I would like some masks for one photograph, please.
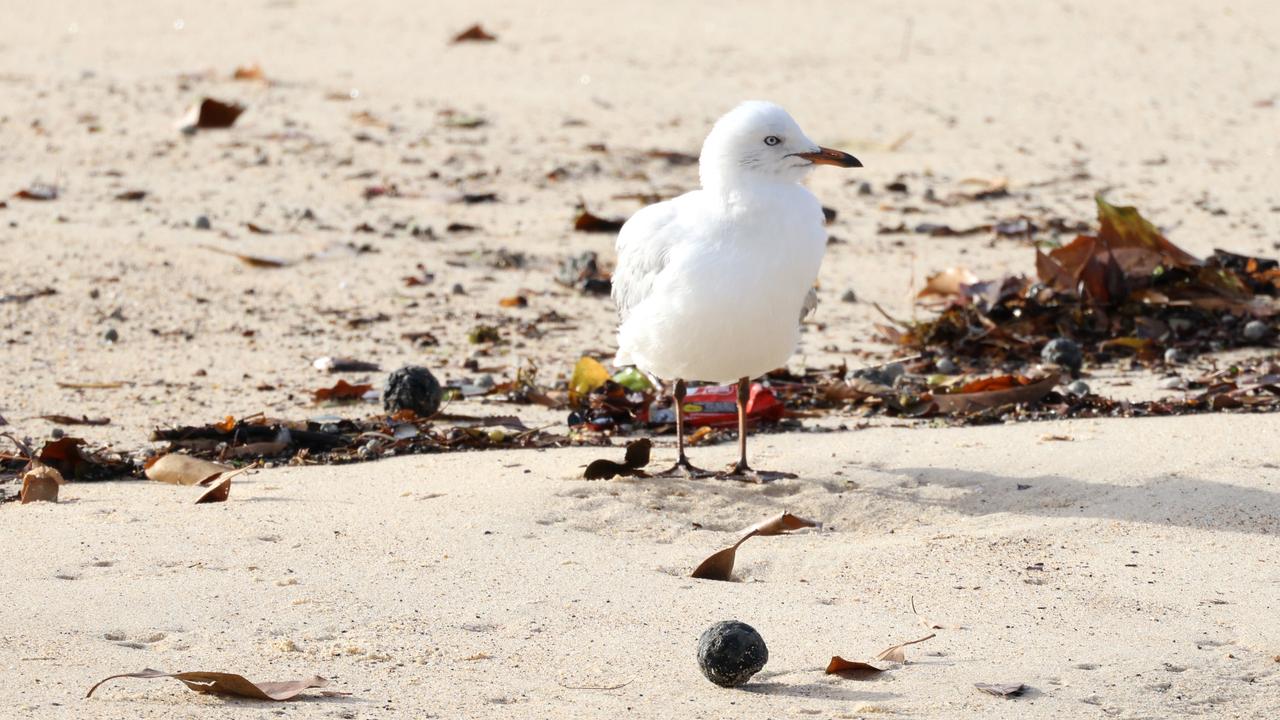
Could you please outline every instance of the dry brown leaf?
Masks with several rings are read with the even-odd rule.
[[[454,43],[473,41],[486,42],[496,41],[497,37],[484,30],[480,24],[475,24],[457,35],[453,39]]]
[[[54,468],[43,464],[34,466],[23,474],[23,484],[20,493],[20,503],[25,504],[39,501],[58,502],[59,486],[65,482],[61,474]]]
[[[246,108],[238,104],[224,102],[210,98],[206,98],[192,106],[178,123],[178,127],[185,132],[193,132],[197,129],[221,129],[231,127]]]
[[[916,644],[936,637],[936,633],[932,633],[924,637],[914,640],[905,642],[889,647],[877,655],[874,659],[897,663],[906,663],[904,648],[909,645]]]
[[[170,453],[151,460],[146,464],[144,473],[149,480],[185,486],[206,484],[224,473],[231,471],[231,467],[178,453]]]
[[[619,463],[605,459],[599,459],[590,463],[584,472],[584,479],[592,480],[605,479],[611,479],[616,476],[625,476],[644,477],[648,475],[641,469],[649,463],[652,444],[646,437],[627,444],[623,463]]]
[[[353,385],[340,378],[333,387],[316,389],[313,393],[315,402],[332,401],[344,401],[359,400],[372,389],[372,384],[359,384]]]
[[[144,190],[130,190],[119,193],[113,197],[118,201],[130,201],[135,202],[143,200],[148,194],[148,192]]]
[[[233,80],[244,81],[266,81],[265,73],[258,62],[248,66],[239,66],[235,68],[233,75]]]
[[[106,425],[110,423],[110,418],[91,418],[87,416],[82,416],[78,418],[72,416],[55,414],[37,416],[41,419],[60,425],[88,425],[95,426]]]
[[[238,674],[217,672],[191,672],[169,673],[152,669],[145,669],[140,672],[115,675],[103,679],[90,688],[85,697],[89,698],[99,686],[110,680],[123,677],[148,679],[170,677],[177,679],[190,689],[198,693],[232,696],[267,701],[282,701],[292,699],[306,689],[325,687],[329,681],[319,676],[298,680],[275,682],[253,682]]]
[[[826,669],[826,674],[836,674],[847,679],[858,680],[869,680],[886,670],[864,662],[846,660],[839,656],[833,656]]]
[[[514,296],[506,297],[499,299],[499,306],[506,308],[522,308],[528,306],[528,299],[523,295],[516,295]]]
[[[584,208],[580,210],[574,222],[574,230],[580,232],[603,233],[617,233],[626,221],[621,220],[602,218],[591,213]]]
[[[946,298],[960,295],[966,285],[972,285],[979,282],[979,278],[966,268],[962,267],[951,267],[930,276],[926,279],[925,286],[917,295],[917,299],[932,296]]]
[[[969,383],[950,393],[934,393],[933,401],[939,412],[946,414],[959,414],[988,409],[1009,404],[1033,402],[1045,396],[1059,383],[1060,375],[1052,374],[1043,378],[1031,379],[1009,375],[983,379]]]
[[[196,499],[195,504],[217,503],[228,501],[230,491],[232,478],[228,475],[216,483],[206,492]]]
[[[744,535],[732,546],[716,552],[701,563],[691,574],[692,578],[725,581],[730,581],[736,557],[736,549],[748,539],[756,535],[767,536],[776,535],[803,528],[820,527],[819,523],[784,512],[776,516],[760,522],[748,529]]]
[[[234,257],[246,264],[252,267],[265,268],[280,268],[290,265],[289,261],[277,258],[243,254],[230,251],[208,245],[201,245],[201,247],[207,250]]]

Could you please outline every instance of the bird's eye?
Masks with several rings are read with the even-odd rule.
[[[769,146],[777,146],[781,141],[780,137],[775,136],[771,135],[764,138],[764,143]]]

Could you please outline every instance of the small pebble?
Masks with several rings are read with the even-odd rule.
[[[450,290],[453,295],[465,295],[466,293],[464,286],[460,283],[455,283]]]
[[[1251,342],[1256,342],[1265,338],[1269,332],[1269,328],[1264,322],[1257,320],[1251,320],[1243,327],[1243,335],[1245,339]]]
[[[211,229],[211,222],[208,216],[200,215],[195,219],[194,224],[196,230],[207,230]]]
[[[764,640],[754,628],[739,621],[731,620],[716,623],[703,632],[698,642],[698,661],[703,674],[712,682],[723,687],[736,687],[745,683],[765,666],[769,657]]]
[[[847,303],[856,303],[858,300],[857,296],[854,290],[850,289],[845,291],[841,297],[841,301]]]
[[[1178,348],[1168,348],[1164,354],[1164,361],[1168,364],[1182,364],[1187,362],[1189,358],[1185,352]]]
[[[960,369],[956,363],[949,358],[943,358],[936,362],[936,368],[938,372],[948,375],[953,375],[958,373]]]
[[[1080,371],[1083,359],[1080,347],[1076,342],[1066,338],[1056,338],[1046,343],[1041,352],[1041,357],[1044,362],[1058,365],[1068,369],[1074,374]]]
[[[1071,395],[1078,396],[1084,396],[1089,394],[1091,390],[1088,384],[1081,380],[1076,380],[1069,384],[1066,389]]]
[[[52,439],[56,440],[62,438],[66,432],[61,428],[55,427],[50,431],[50,435]]]
[[[105,332],[103,337],[105,341],[109,343],[113,343],[117,342],[119,338],[119,334],[116,329],[110,328]]]

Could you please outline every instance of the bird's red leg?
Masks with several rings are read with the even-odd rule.
[[[752,470],[749,466],[747,460],[746,442],[747,434],[747,405],[749,397],[750,383],[750,378],[744,377],[738,381],[737,388],[738,441],[739,449],[739,458],[729,474],[734,476],[751,474]]]
[[[679,379],[674,382],[673,393],[673,400],[675,408],[678,451],[678,457],[675,465],[659,474],[661,476],[672,476],[703,477],[713,474],[691,464],[685,453],[684,414],[684,402],[687,392],[685,380]]]

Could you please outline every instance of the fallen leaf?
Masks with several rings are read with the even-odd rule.
[[[123,387],[124,383],[119,381],[103,382],[69,382],[57,381],[56,385],[61,388],[72,389],[114,389]]]
[[[965,286],[975,284],[980,281],[971,271],[963,267],[952,267],[927,277],[925,287],[917,294],[916,298],[923,298],[931,296],[946,298],[960,295]]]
[[[119,193],[113,197],[118,201],[142,201],[148,194],[148,192],[143,190],[132,190]]]
[[[482,28],[480,24],[475,24],[460,33],[453,38],[452,42],[456,43],[472,41],[487,42],[495,41],[497,37],[489,33]]]
[[[983,379],[966,384],[951,393],[934,393],[933,401],[939,412],[946,414],[960,414],[988,409],[1008,404],[1033,402],[1045,396],[1058,384],[1060,376],[1052,374],[1043,378],[1033,380],[1020,376],[1007,375]]]
[[[45,465],[39,464],[24,473],[22,487],[20,493],[20,504],[41,501],[58,502],[59,487],[66,481],[55,468]]]
[[[51,287],[48,287],[28,292],[7,294],[0,297],[0,304],[11,303],[25,303],[35,298],[49,296],[57,294],[57,290]]]
[[[804,528],[821,527],[820,523],[785,512],[760,522],[747,529],[744,535],[732,546],[716,552],[701,563],[691,574],[692,578],[725,581],[730,581],[736,557],[736,551],[740,545],[748,539],[755,536],[773,536]]]
[[[625,220],[608,219],[597,216],[582,207],[574,221],[574,230],[580,232],[605,233],[617,233],[622,227]]]
[[[255,224],[251,222],[246,222],[245,225],[250,232],[256,234],[264,234],[266,235],[273,234],[273,231],[267,228]]]
[[[975,688],[982,692],[1001,697],[1016,697],[1021,695],[1026,689],[1024,684],[1018,683],[1009,683],[1005,684],[997,683],[976,683]]]
[[[231,696],[268,701],[282,701],[292,699],[306,689],[325,687],[329,680],[318,676],[299,680],[276,682],[253,682],[238,674],[215,672],[189,672],[171,673],[150,669],[145,669],[140,672],[115,675],[103,679],[90,688],[85,697],[89,698],[99,686],[110,680],[124,677],[149,679],[169,677],[177,679],[190,689],[199,693]]]
[[[223,478],[215,484],[206,492],[196,499],[195,504],[200,504],[224,502],[228,500],[231,486],[232,477],[228,476]]]
[[[60,425],[83,425],[98,426],[107,425],[111,422],[109,418],[91,418],[87,416],[82,416],[78,418],[71,416],[55,414],[37,416],[41,419]]]
[[[924,637],[914,640],[901,643],[887,648],[876,656],[874,660],[881,660],[896,663],[906,663],[904,648],[909,645],[920,643],[936,637],[936,633],[932,633]]]
[[[528,306],[528,299],[522,295],[518,295],[499,299],[499,304],[501,307],[512,308],[522,308]]]
[[[864,662],[846,660],[839,656],[833,656],[825,670],[826,674],[836,674],[847,679],[858,680],[868,680],[884,672],[886,670]]]
[[[360,399],[373,388],[371,384],[363,384],[353,385],[340,378],[333,387],[317,389],[313,392],[314,402],[335,401],[351,401]]]
[[[145,465],[144,473],[149,480],[178,485],[203,485],[232,470],[231,467],[179,453],[170,453],[150,460]]]
[[[224,102],[210,98],[205,98],[199,102],[193,105],[177,124],[180,130],[187,132],[193,132],[198,129],[222,129],[231,127],[246,108],[238,104]]]
[[[584,472],[584,479],[593,480],[606,480],[618,476],[647,477],[646,473],[641,469],[649,463],[652,444],[646,437],[627,444],[623,463],[619,463],[605,459],[598,459],[589,464]]]

